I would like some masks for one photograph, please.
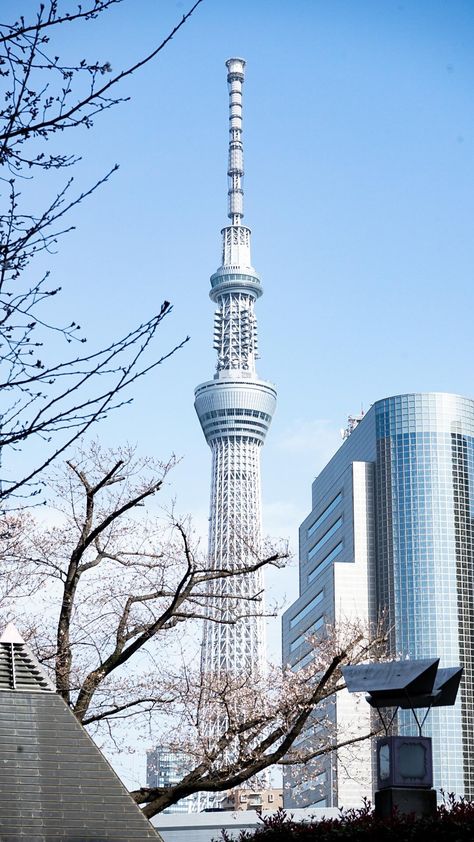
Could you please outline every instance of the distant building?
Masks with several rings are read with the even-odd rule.
[[[173,752],[160,745],[154,749],[147,751],[147,787],[167,787],[179,783],[189,770],[189,761],[184,753]],[[193,795],[182,799],[164,810],[165,814],[197,812],[197,796]]]
[[[219,807],[224,810],[238,810],[242,811],[255,810],[276,810],[283,806],[283,790],[274,788],[256,791],[249,789],[237,788],[228,792],[226,796],[219,803]]]
[[[474,400],[443,393],[401,395],[377,401],[355,427],[312,485],[312,512],[300,526],[300,596],[283,616],[283,658],[297,671],[312,659],[308,636],[330,622],[356,617],[376,619],[380,611],[386,611],[388,626],[392,628],[390,643],[393,656],[417,658],[439,656],[442,666],[463,665],[464,675],[456,706],[431,710],[423,731],[432,738],[436,788],[474,798],[474,532]],[[284,794],[285,808],[310,804],[351,806],[371,792],[370,745],[359,744],[356,751],[327,757],[298,791],[299,772],[286,772]],[[368,726],[369,709],[364,701],[355,712],[356,698],[341,692],[326,711],[339,735],[356,722],[363,728]],[[397,726],[401,733],[414,730],[410,713],[400,712]],[[303,739],[311,739],[309,729]]]

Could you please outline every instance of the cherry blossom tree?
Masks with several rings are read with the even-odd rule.
[[[174,465],[174,458],[164,463],[137,457],[131,447],[109,452],[95,443],[53,470],[48,482],[51,505],[45,527],[34,514],[8,516],[8,535],[0,561],[0,601],[4,621],[13,619],[45,667],[49,670],[57,689],[79,720],[98,739],[112,739],[120,749],[130,734],[182,754],[184,771],[181,782],[162,789],[144,787],[131,793],[149,818],[187,795],[199,792],[221,792],[260,775],[272,765],[306,764],[337,748],[330,724],[329,708],[333,695],[344,687],[340,667],[379,656],[386,638],[380,629],[371,630],[358,623],[346,623],[341,631],[327,626],[322,636],[310,638],[314,659],[301,671],[272,666],[258,679],[244,673],[213,676],[200,671],[199,649],[202,620],[236,623],[263,610],[262,594],[252,594],[236,603],[233,612],[210,610],[209,585],[217,578],[242,576],[261,567],[285,564],[287,547],[268,545],[231,569],[212,570],[187,519],[158,512],[153,503]],[[338,734],[339,746],[368,737]],[[220,723],[214,739],[210,739],[209,717]]]
[[[328,626],[322,638],[307,637],[314,650],[314,660],[297,674],[288,667],[269,666],[268,674],[258,682],[245,675],[217,677],[204,675],[197,670],[175,678],[175,695],[172,707],[162,713],[160,731],[154,742],[186,758],[187,771],[179,783],[166,787],[143,787],[130,793],[149,818],[185,797],[200,792],[221,792],[239,786],[250,780],[257,786],[263,772],[271,767],[291,767],[305,770],[309,780],[318,760],[328,754],[354,746],[378,733],[377,729],[361,732],[357,725],[347,734],[338,731],[337,739],[329,710],[335,695],[345,687],[341,672],[342,666],[380,658],[384,654],[386,638],[382,628],[370,630],[362,624],[347,623],[342,634]],[[216,740],[210,740],[206,723],[210,709],[224,726]]]

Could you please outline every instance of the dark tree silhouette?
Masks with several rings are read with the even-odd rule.
[[[29,495],[40,492],[40,472],[99,419],[131,398],[131,385],[183,345],[182,341],[158,358],[152,344],[163,318],[170,312],[170,304],[165,300],[156,314],[106,346],[84,354],[84,336],[75,321],[59,326],[45,316],[48,301],[61,291],[50,281],[48,272],[38,276],[33,258],[54,248],[59,237],[73,228],[68,220],[77,205],[87,199],[112,176],[117,164],[94,185],[74,195],[71,177],[38,214],[31,211],[21,193],[25,178],[41,178],[46,189],[50,172],[71,168],[80,157],[60,151],[47,151],[49,141],[78,126],[91,128],[95,118],[125,99],[120,96],[120,82],[157,57],[203,0],[197,0],[155,50],[115,74],[107,61],[91,63],[84,59],[73,64],[56,54],[55,39],[63,27],[73,27],[84,21],[91,23],[121,0],[91,0],[70,10],[57,0],[51,0],[13,22],[0,24],[0,176],[3,204],[0,210],[0,387],[3,393],[0,411],[0,451],[5,458],[7,448],[23,448],[32,444],[37,457],[23,475],[3,480],[0,496]],[[59,334],[66,343],[67,354],[52,339]],[[71,353],[75,343],[81,351]]]

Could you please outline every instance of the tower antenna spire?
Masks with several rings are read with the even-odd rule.
[[[243,216],[243,178],[244,174],[242,130],[242,89],[244,78],[245,61],[240,58],[231,58],[226,63],[228,71],[227,77],[229,94],[229,139],[228,176],[229,183],[228,196],[228,216],[231,221],[232,226],[240,226]]]

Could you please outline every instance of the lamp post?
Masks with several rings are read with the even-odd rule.
[[[422,736],[422,728],[432,707],[454,705],[462,673],[461,667],[439,669],[439,659],[423,659],[341,667],[348,692],[367,692],[366,701],[376,709],[386,734],[376,740],[377,789],[375,793],[375,813],[381,817],[390,816],[395,809],[404,814],[413,813],[418,816],[433,815],[436,809],[436,791],[433,787],[433,774],[431,738]],[[412,711],[419,733],[412,736],[390,735],[390,730],[399,709],[408,709]],[[384,718],[381,711],[386,708],[395,709],[389,718]],[[421,717],[416,712],[426,708],[425,714]]]

